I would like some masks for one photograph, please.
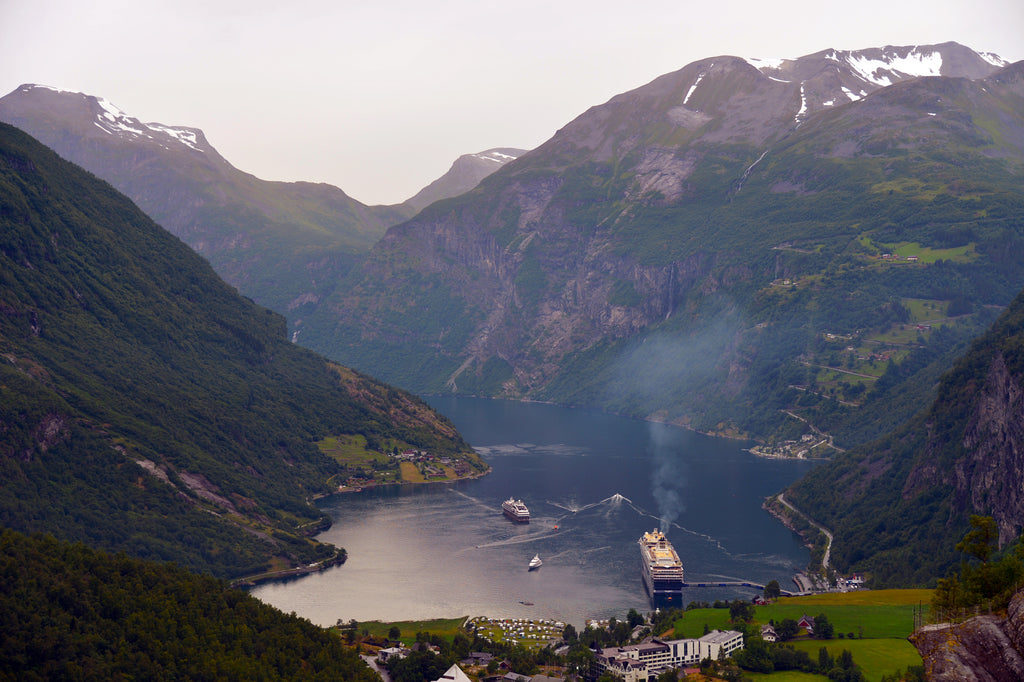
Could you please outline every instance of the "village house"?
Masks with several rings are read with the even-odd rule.
[[[377,660],[381,663],[385,663],[393,658],[405,658],[410,652],[410,650],[402,646],[380,649],[377,655]]]
[[[464,665],[469,666],[485,666],[489,664],[493,658],[493,654],[486,652],[470,652],[469,657],[460,662]]]

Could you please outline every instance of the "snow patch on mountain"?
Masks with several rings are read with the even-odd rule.
[[[852,101],[857,101],[866,95],[862,89],[860,94],[855,93],[846,87],[842,85],[842,92]]]
[[[167,126],[157,123],[147,123],[146,126],[150,129],[158,132],[162,132],[184,144],[198,151],[204,151],[200,148],[197,134],[195,130],[184,128],[176,128]]]
[[[480,160],[493,162],[502,165],[517,158],[518,157],[493,150],[469,155]]]
[[[125,135],[150,139],[169,149],[166,143],[177,142],[197,151],[204,151],[200,145],[197,131],[193,129],[172,127],[157,123],[144,123],[135,118],[129,116],[110,102],[100,97],[88,97],[96,102],[100,110],[94,123],[98,128],[111,135]],[[53,88],[46,88],[60,93],[64,92]]]
[[[862,55],[849,55],[842,59],[833,52],[831,56],[835,61],[845,62],[863,79],[885,88],[894,82],[886,72],[914,77],[937,76],[941,75],[942,57],[939,52],[919,52],[914,48],[905,57],[887,55],[881,59],[875,59]]]
[[[763,72],[766,69],[776,70],[780,68],[787,59],[781,58],[758,58],[745,58],[745,61],[755,68]]]
[[[97,96],[95,100],[101,109],[98,118],[97,125],[108,133],[113,134],[120,132],[138,136],[150,137],[145,126],[136,119],[129,117],[111,103]]]
[[[33,89],[39,89],[46,90],[60,94],[64,94],[68,92],[55,87],[44,85],[33,84],[30,84],[22,86],[21,90],[26,92]]]
[[[693,84],[692,84],[683,100],[682,104],[686,105],[697,87],[706,75],[705,73],[701,73]]]
[[[1010,62],[993,53],[987,52],[979,52],[978,55],[987,62],[993,65],[1001,68],[1009,65]]]

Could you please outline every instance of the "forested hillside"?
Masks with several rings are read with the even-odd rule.
[[[786,491],[786,498],[835,533],[832,557],[839,571],[868,571],[877,587],[926,583],[946,574],[957,561],[956,543],[969,527],[971,514],[994,518],[1000,547],[1019,537],[1024,523],[1024,293],[1020,294],[986,334],[982,335],[941,379],[933,405],[881,439],[851,451],[812,471]]]
[[[57,542],[51,537],[30,537],[0,528],[0,631],[0,680],[103,679],[315,680],[377,680],[353,650],[342,647],[340,638],[293,615],[286,615],[213,577],[195,575],[180,568],[97,551],[83,545]]]
[[[41,531],[142,557],[175,561],[186,567],[230,577],[345,557],[307,538],[328,522],[313,504],[314,496],[335,490],[345,468],[316,445],[328,437],[359,435],[368,448],[412,447],[464,459],[479,471],[483,466],[451,425],[415,397],[334,365],[287,341],[285,319],[241,297],[184,243],[155,224],[124,196],[14,128],[0,124],[0,524],[26,532]]]

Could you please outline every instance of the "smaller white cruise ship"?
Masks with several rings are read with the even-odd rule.
[[[530,519],[530,513],[527,507],[521,500],[516,500],[511,497],[502,504],[503,513],[513,521],[521,523],[528,523]]]

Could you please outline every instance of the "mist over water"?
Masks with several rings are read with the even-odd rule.
[[[681,556],[688,581],[726,579],[790,585],[795,570],[806,565],[809,555],[797,537],[760,508],[762,501],[814,466],[810,463],[758,459],[744,450],[745,443],[701,436],[677,428],[553,406],[485,400],[445,398],[430,401],[452,421],[494,469],[488,477],[454,484],[389,487],[327,498],[320,505],[336,522],[320,538],[346,548],[349,560],[342,566],[288,582],[262,585],[252,591],[259,599],[327,626],[341,620],[397,620],[474,615],[560,619],[581,627],[587,618],[623,616],[631,607],[643,612],[651,608],[640,577],[638,537],[655,527],[662,528]],[[750,588],[688,588],[682,597],[687,601],[753,597]],[[531,512],[530,524],[513,524],[501,514],[500,505],[509,495],[524,499]],[[545,564],[537,571],[526,570],[532,555],[539,554]]]

